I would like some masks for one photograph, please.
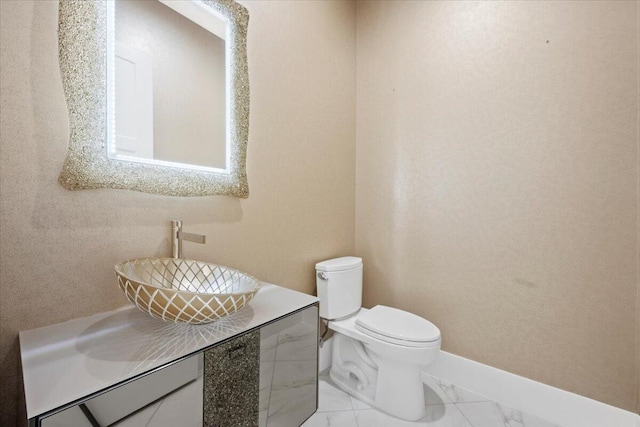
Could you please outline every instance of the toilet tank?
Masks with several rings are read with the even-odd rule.
[[[363,266],[361,258],[349,256],[327,260],[316,264],[316,274],[317,290],[320,301],[320,317],[325,319],[332,320],[348,317],[356,313],[360,308],[362,304],[362,278]]]

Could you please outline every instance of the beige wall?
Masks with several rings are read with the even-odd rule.
[[[251,94],[251,125],[247,165],[251,194],[247,200],[220,197],[188,198],[166,197],[119,190],[66,191],[57,183],[68,141],[67,113],[57,64],[57,1],[4,1],[0,1],[1,82],[0,211],[0,271],[0,425],[14,425],[18,379],[18,331],[107,310],[128,304],[117,288],[112,267],[119,259],[169,255],[169,219],[184,219],[187,231],[207,234],[207,245],[185,244],[185,255],[239,268],[263,280],[313,294],[315,261],[354,252],[355,110],[355,4],[348,2],[243,2],[251,12],[248,41]]]
[[[441,326],[445,350],[628,409],[637,404],[638,337],[637,236],[637,7],[635,2],[358,2],[358,69],[355,73],[355,9],[352,2],[242,2],[250,9],[249,58],[252,104],[248,170],[251,194],[247,201],[223,197],[173,198],[117,190],[65,191],[56,181],[66,152],[68,126],[56,55],[56,3],[52,1],[1,1],[0,6],[0,184],[0,425],[13,425],[19,386],[17,331],[103,311],[126,304],[113,279],[112,264],[126,258],[169,254],[168,219],[183,218],[188,231],[208,234],[208,245],[185,244],[186,255],[237,267],[268,281],[310,293],[314,290],[313,264],[320,259],[357,252],[365,261],[365,305],[389,304],[421,314]]]
[[[627,409],[636,409],[637,230],[638,186],[638,14],[636,2],[559,1],[553,2],[412,2],[359,1],[357,12],[357,103],[356,252],[365,260],[365,305],[388,304],[425,316],[441,328],[444,350]]]

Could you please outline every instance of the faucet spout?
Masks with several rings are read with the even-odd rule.
[[[206,236],[204,235],[189,233],[182,231],[182,220],[171,220],[172,228],[172,258],[183,258],[182,242],[184,240],[196,243],[202,244],[206,243]]]

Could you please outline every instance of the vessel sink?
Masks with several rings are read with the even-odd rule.
[[[115,269],[119,287],[123,290],[128,300],[135,304],[139,309],[155,318],[176,323],[203,324],[231,314],[239,310],[250,301],[260,288],[261,283],[252,276],[224,266],[192,260],[171,258],[145,258],[126,261],[116,264]]]

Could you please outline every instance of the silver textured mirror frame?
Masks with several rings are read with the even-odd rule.
[[[248,11],[241,5],[232,0],[200,0],[230,21],[230,31],[227,52],[230,56],[228,97],[230,162],[227,173],[189,169],[111,159],[107,153],[107,11],[107,0],[59,0],[59,20],[58,25],[59,57],[63,87],[68,105],[70,134],[69,149],[59,180],[61,185],[70,190],[101,188],[127,189],[156,194],[179,196],[194,196],[225,195],[247,199],[249,193],[246,172],[246,158],[249,124],[249,88],[246,40],[249,17]]]

